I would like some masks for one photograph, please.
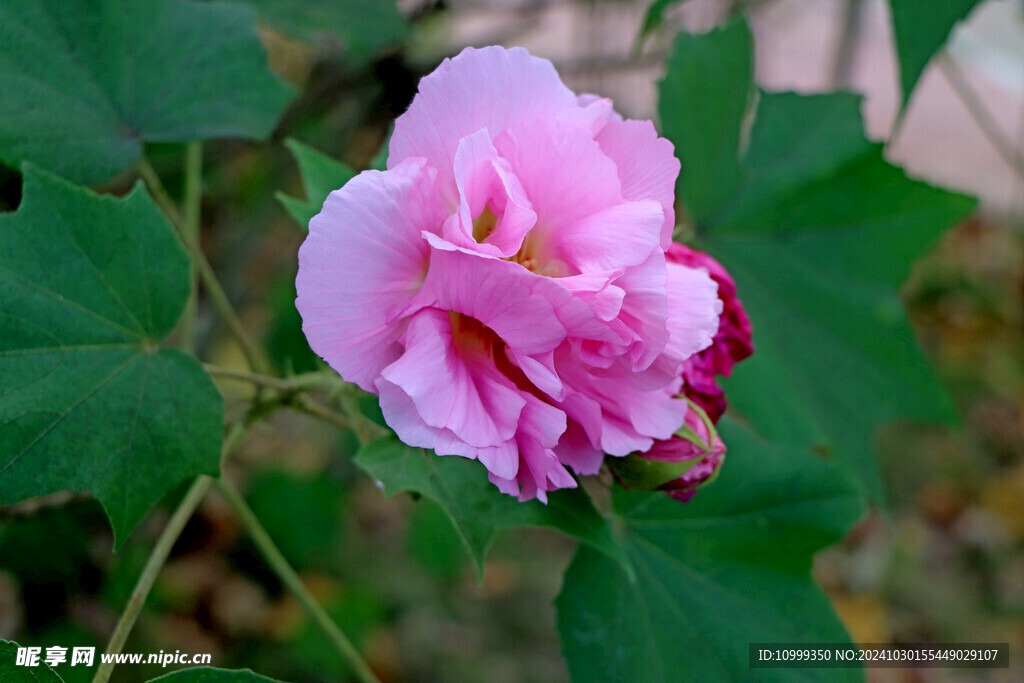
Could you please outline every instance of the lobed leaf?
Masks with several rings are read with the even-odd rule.
[[[355,457],[356,464],[381,483],[389,496],[406,490],[419,493],[438,503],[450,517],[462,541],[482,576],[484,558],[494,536],[501,530],[524,526],[539,526],[550,527],[583,541],[631,570],[605,519],[594,507],[588,495],[581,489],[564,489],[549,493],[547,505],[535,500],[523,503],[500,492],[487,481],[484,469],[479,464],[457,456],[434,456],[421,449],[409,447],[390,437],[382,437],[364,446]]]
[[[268,70],[266,54],[258,39],[253,11],[239,5],[178,0],[0,0],[0,92],[0,160],[15,165],[25,160],[83,184],[98,184],[133,166],[141,156],[143,142],[178,142],[216,138],[264,138],[271,132],[279,116],[292,97],[292,90]]]
[[[66,489],[91,491],[105,508],[119,545],[158,499],[182,481],[203,473],[218,474],[224,399],[195,358],[158,344],[173,328],[185,305],[190,288],[188,259],[171,228],[140,185],[124,199],[101,197],[28,165],[24,167],[23,202],[16,213],[0,215],[0,367],[4,380],[0,395],[0,505]]]
[[[40,665],[33,667],[17,666],[17,651],[19,647],[17,643],[0,639],[0,679],[6,683],[61,683],[63,679],[50,667],[45,664],[45,649],[40,656]]]
[[[340,188],[355,176],[356,172],[348,166],[305,144],[293,139],[287,139],[286,144],[298,163],[300,172],[306,191],[307,199],[303,200],[278,192],[277,197],[288,212],[304,229],[308,230],[309,220],[320,212],[327,197],[333,191]]]
[[[728,199],[740,182],[739,151],[742,127],[753,93],[753,46],[749,26],[743,21],[734,21],[701,37],[684,33],[678,35],[668,58],[666,75],[660,83],[658,108],[663,135],[673,142],[683,167],[677,182],[677,197],[682,201],[686,213],[692,220],[701,221],[710,215]]]
[[[906,107],[917,83],[934,54],[940,50],[947,41],[955,25],[968,16],[982,0],[889,0],[902,95],[902,107]]]
[[[804,453],[766,443],[726,419],[720,426],[730,452],[718,481],[704,488],[688,505],[660,493],[617,492],[614,504],[622,519],[622,543],[637,572],[632,581],[617,564],[581,545],[567,572],[556,603],[563,648],[574,681],[673,681],[792,680],[794,670],[748,668],[748,642],[849,642],[825,595],[815,585],[810,574],[812,553],[841,539],[863,511],[857,491],[835,468]],[[859,670],[800,669],[801,680],[860,680]]]
[[[661,109],[666,133],[675,143],[682,165],[681,178],[700,239],[734,274],[741,298],[754,324],[755,354],[741,365],[726,387],[731,402],[764,436],[830,454],[857,476],[865,493],[880,502],[884,497],[871,443],[880,423],[896,419],[953,420],[952,408],[919,349],[896,292],[915,259],[944,231],[974,209],[974,200],[912,180],[884,159],[882,147],[865,139],[856,96],[844,93],[805,96],[788,93],[761,93],[745,152],[733,143],[742,139],[749,113],[736,114],[750,102],[751,75],[745,67],[751,50],[749,31],[740,19],[715,33],[680,39],[661,87],[662,97],[681,106]],[[719,73],[716,88],[700,87],[709,62],[736,65]],[[708,168],[728,169],[729,193],[722,195],[722,182],[702,182]],[[731,112],[726,129],[722,117],[708,112]],[[704,138],[728,141],[710,146]]]

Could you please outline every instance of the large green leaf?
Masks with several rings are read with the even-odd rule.
[[[889,0],[904,107],[909,100],[914,88],[932,57],[947,41],[955,25],[967,16],[982,0]]]
[[[807,454],[770,445],[726,420],[720,426],[729,451],[719,479],[701,490],[688,505],[660,493],[617,492],[614,504],[622,519],[622,541],[637,573],[632,582],[617,564],[581,545],[567,572],[557,603],[559,628],[570,671],[576,681],[693,681],[842,680],[859,679],[858,670],[752,670],[747,666],[749,642],[848,642],[848,638],[825,597],[809,575],[813,552],[840,539],[863,512],[858,493],[832,466]]]
[[[700,36],[682,33],[676,39],[668,60],[666,76],[659,84],[659,114],[664,135],[675,143],[677,155],[684,165],[677,183],[677,195],[682,201],[687,215],[694,220],[704,220],[734,192],[741,179],[738,158],[742,126],[752,93],[753,73],[753,46],[749,28],[744,21],[732,21],[724,27]]]
[[[272,679],[255,673],[250,670],[229,670],[206,667],[194,667],[177,671],[152,679],[151,683],[159,682],[164,683],[281,683],[276,679]]]
[[[831,454],[857,476],[866,492],[878,501],[884,498],[871,443],[880,423],[899,418],[951,420],[951,407],[928,365],[905,318],[897,293],[914,260],[947,228],[971,211],[975,201],[910,179],[884,160],[882,148],[864,138],[857,96],[843,93],[810,96],[762,93],[745,153],[738,163],[740,177],[728,197],[692,185],[689,196],[701,210],[693,213],[699,238],[731,271],[754,325],[755,356],[738,367],[726,390],[731,402],[764,436]],[[724,69],[717,77],[729,85],[705,91],[695,79],[674,74],[673,69],[700,75],[713,55],[694,60],[675,55],[661,92],[679,102],[716,98],[726,102],[703,102],[706,109],[733,111],[749,102],[750,74],[745,68]],[[674,139],[681,160],[683,181],[696,167],[728,168],[736,153],[724,147],[680,143]],[[674,124],[664,126],[668,136],[700,137],[707,115],[662,107],[663,116],[674,116]],[[685,54],[697,54],[701,46],[746,56],[750,48],[724,43],[720,33],[687,39]],[[733,116],[733,134],[726,137],[715,123],[709,135],[738,139],[744,123]]]
[[[26,160],[82,183],[95,184],[131,167],[140,157],[143,141],[172,142],[225,137],[262,138],[269,134],[292,91],[268,70],[266,55],[258,39],[252,10],[237,5],[166,0],[0,0],[0,155],[0,160],[13,164]]]
[[[356,456],[356,464],[381,483],[389,495],[404,491],[417,492],[437,502],[451,518],[459,535],[482,575],[484,561],[488,547],[498,531],[523,526],[541,526],[555,528],[588,544],[629,568],[619,545],[613,537],[608,523],[594,507],[588,495],[581,489],[565,489],[549,493],[547,505],[535,500],[523,503],[498,491],[487,479],[483,465],[457,456],[434,456],[421,449],[409,447],[390,437],[381,437],[363,447]]]
[[[62,679],[54,670],[45,664],[45,649],[39,653],[39,665],[30,667],[17,665],[17,653],[20,646],[16,643],[0,639],[0,679],[5,683],[61,683]]]
[[[348,53],[359,56],[371,55],[381,50],[400,44],[408,34],[408,23],[396,7],[394,0],[339,0],[294,2],[294,0],[244,0],[256,8],[262,20],[289,35],[304,40],[314,40],[321,35],[334,35],[342,40]]]
[[[22,205],[16,213],[0,215],[0,378],[0,505],[65,489],[90,491],[101,501],[120,544],[156,500],[187,477],[218,472],[223,414],[223,399],[198,362],[184,353],[156,345],[174,327],[189,294],[189,262],[173,231],[140,185],[125,200],[99,196],[26,165]]]
[[[285,143],[296,159],[305,188],[307,199],[303,200],[278,192],[276,196],[288,212],[303,228],[308,230],[309,220],[322,210],[323,204],[330,192],[340,188],[355,176],[356,172],[348,166],[305,144],[290,138]]]

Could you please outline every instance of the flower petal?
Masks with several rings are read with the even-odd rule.
[[[310,234],[299,251],[296,305],[303,319],[303,330],[312,348],[346,379],[372,392],[379,372],[402,353],[397,341],[405,329],[387,321],[387,311],[412,297],[422,284],[426,272],[428,249],[421,234],[440,225],[444,217],[436,202],[436,173],[420,160],[409,160],[386,172],[365,171],[328,197],[321,212],[310,223]]]
[[[514,255],[520,249],[524,237],[536,222],[536,217],[521,185],[505,160],[500,158],[484,128],[460,141],[454,163],[455,176],[459,195],[459,208],[445,223],[442,234],[446,240],[461,247],[489,255],[506,258]],[[477,235],[474,220],[483,214],[489,208],[497,223],[482,235]]]
[[[382,379],[399,388],[411,399],[424,423],[436,429],[445,429],[470,446],[478,448],[499,446],[515,436],[520,413],[525,402],[516,386],[496,368],[492,359],[471,340],[463,344],[453,338],[453,328],[449,312],[426,308],[413,315],[401,340],[405,350],[402,356],[381,372]],[[399,432],[402,424],[389,424]]]
[[[538,498],[546,504],[548,491],[560,488],[575,488],[576,482],[552,450],[566,428],[566,417],[563,412],[532,396],[527,396],[527,404],[522,413],[519,432],[516,441],[520,458],[518,470],[514,480],[510,477],[502,477],[492,471],[490,478],[503,492],[516,496],[522,501]]]
[[[576,96],[564,86],[550,61],[532,56],[522,48],[505,49],[494,46],[480,49],[467,48],[454,58],[445,60],[433,73],[420,80],[418,92],[408,110],[397,119],[389,148],[388,169],[410,157],[423,157],[440,172],[440,187],[454,207],[457,195],[452,169],[459,141],[481,129],[486,129],[492,138],[513,125],[541,118],[553,118],[563,109],[579,107]]]
[[[495,147],[508,162],[521,183],[537,217],[537,223],[524,242],[524,258],[531,260],[542,269],[549,263],[567,264],[570,275],[623,268],[641,263],[653,252],[660,249],[660,236],[664,215],[660,204],[649,200],[633,202],[624,199],[615,163],[607,157],[585,129],[554,121],[540,121],[514,127],[495,139]]]
[[[719,318],[724,306],[718,296],[718,286],[705,269],[688,267],[671,262],[667,262],[668,276],[667,287],[669,316],[668,321],[669,338],[665,351],[681,361],[710,346],[719,327]]]
[[[417,304],[455,311],[475,319],[490,329],[503,341],[520,352],[530,354],[547,352],[555,348],[567,335],[566,329],[557,315],[544,279],[536,276],[515,263],[481,256],[458,249],[450,249],[439,239],[431,239],[431,266],[422,290],[416,300]]]
[[[595,136],[603,152],[615,163],[621,184],[623,197],[629,200],[653,200],[659,203],[663,211],[663,222],[661,232],[661,247],[667,249],[670,244],[675,221],[674,211],[675,185],[680,169],[680,161],[675,157],[673,144],[666,139],[659,137],[651,121],[628,120],[624,121],[611,121]]]

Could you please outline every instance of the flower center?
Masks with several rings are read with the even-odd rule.
[[[477,218],[473,220],[473,238],[479,243],[483,243],[497,227],[498,218],[492,210],[488,204]]]
[[[493,354],[494,343],[498,340],[497,335],[489,328],[475,318],[453,311],[449,311],[449,317],[451,322],[453,343],[460,352],[466,353],[483,354],[489,356]]]
[[[569,268],[566,263],[559,259],[550,257],[542,239],[537,235],[534,230],[526,235],[518,252],[508,260],[521,264],[529,270],[540,275],[551,277],[564,277],[570,275]]]

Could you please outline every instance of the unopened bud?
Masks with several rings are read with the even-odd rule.
[[[676,499],[686,502],[696,493],[697,488],[714,478],[723,461],[726,448],[711,422],[699,407],[691,404],[684,425],[671,439],[655,442],[649,450],[643,453],[634,453],[622,458],[609,457],[606,461],[618,481],[627,488],[641,490],[663,490]]]

